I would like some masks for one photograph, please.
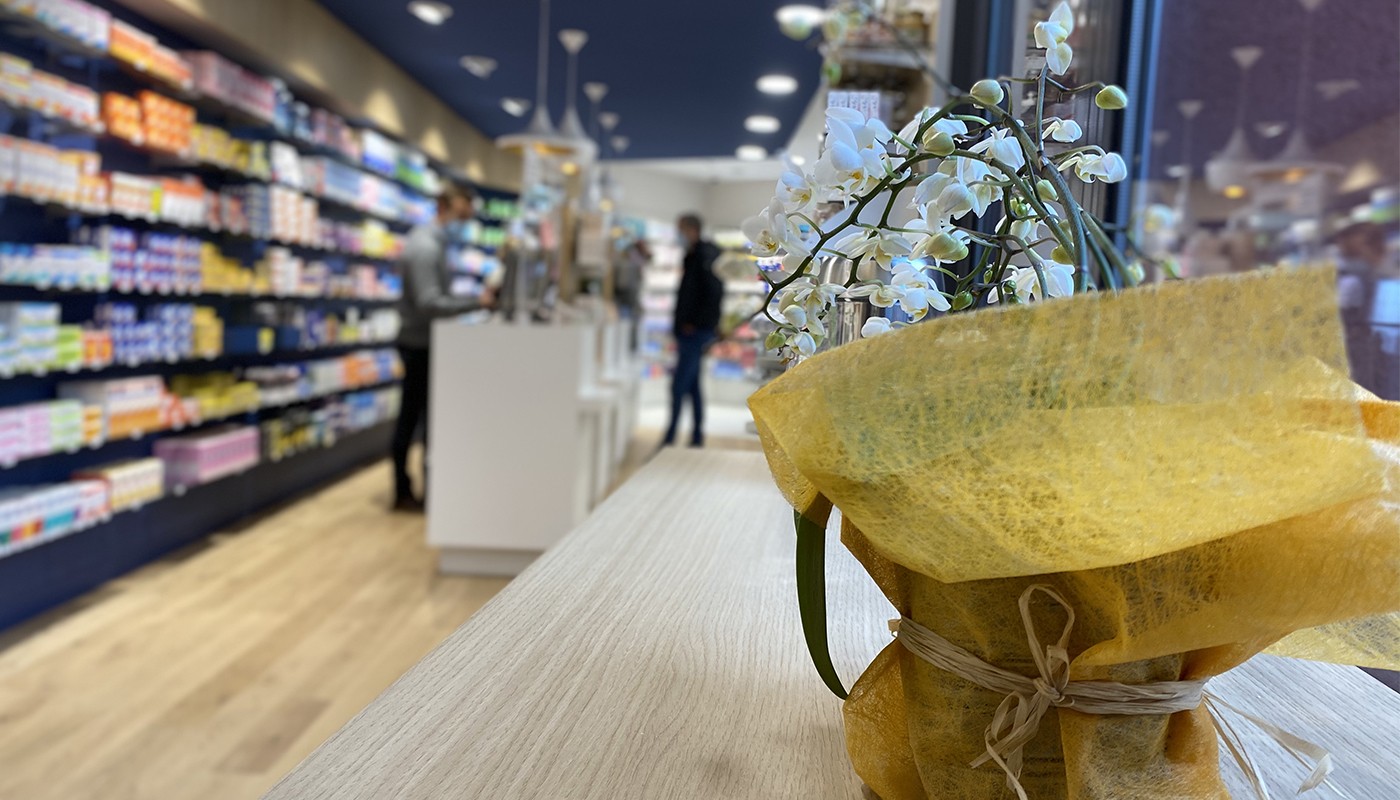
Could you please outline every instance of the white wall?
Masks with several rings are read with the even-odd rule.
[[[616,162],[610,166],[611,174],[620,191],[618,210],[622,215],[663,222],[673,221],[684,213],[691,212],[705,214],[707,187],[704,182],[686,178],[658,170],[630,165],[625,162]]]
[[[743,220],[756,214],[769,204],[774,194],[775,181],[716,182],[705,186],[705,203],[703,207],[703,215],[711,229],[737,229]]]

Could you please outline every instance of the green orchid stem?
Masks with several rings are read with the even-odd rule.
[[[1126,268],[1117,249],[1109,238],[1098,219],[1092,215],[1087,215],[1090,233],[1100,251],[1102,256],[1107,256],[1104,264],[1110,286],[1114,290],[1121,288],[1117,275],[1126,275]]]
[[[848,695],[832,662],[828,640],[825,583],[825,527],[808,519],[799,512],[794,512],[796,535],[796,580],[800,615],[804,636],[815,667],[826,686],[843,701]]]
[[[1088,259],[1085,226],[1082,209],[1070,192],[1070,188],[1060,172],[1046,161],[1050,179],[1070,215],[1075,242],[1074,256],[1076,260],[1076,267],[1079,271],[1079,291],[1086,291],[1088,287],[1087,265]]]
[[[1095,89],[1101,89],[1107,85],[1101,81],[1096,81],[1075,87],[1067,87],[1051,77],[1048,82],[1064,93],[1072,95]]]
[[[1050,159],[1057,167],[1061,166],[1070,158],[1085,152],[1094,152],[1100,155],[1106,154],[1102,147],[1095,145],[1088,145],[1071,149],[1057,154]]]
[[[1046,83],[1048,76],[1048,67],[1042,67],[1037,80],[1036,124],[1035,136],[1038,147],[1037,152],[1040,157],[1044,158],[1044,101],[1046,90]]]

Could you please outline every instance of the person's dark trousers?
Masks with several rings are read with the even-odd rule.
[[[692,399],[693,423],[692,445],[701,446],[704,442],[703,430],[704,408],[701,385],[703,357],[706,349],[713,337],[710,331],[678,335],[676,343],[678,360],[673,377],[671,419],[664,443],[669,446],[675,443],[683,405],[687,397]]]
[[[419,425],[423,425],[425,446],[427,441],[428,406],[429,400],[429,350],[425,348],[399,346],[399,352],[404,369],[401,406],[392,442],[392,451],[395,487],[395,502],[413,499],[412,482],[407,470],[408,456]]]

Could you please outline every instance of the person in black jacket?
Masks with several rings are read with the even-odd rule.
[[[682,407],[687,396],[692,399],[693,419],[692,447],[701,447],[704,443],[703,427],[704,415],[701,381],[704,352],[716,337],[721,317],[723,283],[712,271],[720,252],[715,245],[702,239],[702,221],[697,215],[687,214],[678,220],[678,230],[687,247],[681,280],[676,297],[674,331],[678,359],[673,376],[671,420],[664,442],[665,446],[675,445]]]

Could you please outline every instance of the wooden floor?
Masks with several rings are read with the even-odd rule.
[[[0,635],[0,800],[254,800],[499,591],[506,581],[439,576],[424,537],[424,517],[387,513],[389,468],[381,463],[236,530],[226,532],[124,577],[29,624]],[[660,431],[639,431],[624,469],[624,479],[656,452]],[[757,440],[712,438],[712,448],[755,449]]]
[[[424,517],[387,513],[389,467],[379,464],[239,530],[228,532],[125,577],[37,621],[0,635],[0,800],[184,800],[255,799],[502,588],[506,581],[438,576],[424,539]]]

